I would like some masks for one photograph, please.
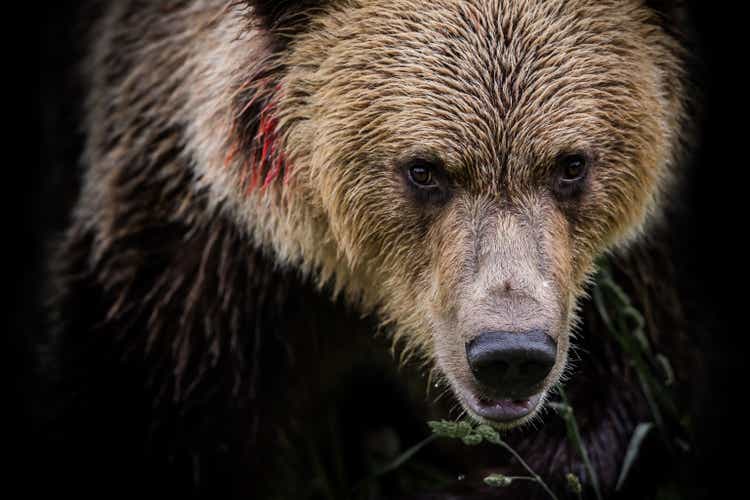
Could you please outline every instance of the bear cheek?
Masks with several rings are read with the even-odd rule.
[[[589,191],[570,216],[570,230],[573,249],[573,270],[574,282],[578,283],[586,278],[593,270],[594,261],[601,255],[612,248],[626,243],[640,233],[655,205],[656,191],[656,177],[653,172],[646,172],[641,169],[628,166],[611,169],[607,175],[594,180]]]

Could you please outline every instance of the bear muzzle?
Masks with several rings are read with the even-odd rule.
[[[503,331],[482,333],[466,344],[466,356],[472,374],[486,396],[477,398],[475,402],[479,413],[492,420],[505,421],[521,418],[532,411],[539,401],[544,382],[555,365],[557,353],[557,344],[546,332],[538,330],[523,332],[511,332]]]

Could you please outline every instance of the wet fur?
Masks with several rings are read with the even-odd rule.
[[[350,334],[385,328],[406,359],[413,355],[423,361],[439,380],[460,354],[434,331],[446,319],[433,309],[437,303],[454,320],[481,312],[461,305],[471,286],[457,271],[500,254],[519,265],[540,245],[544,271],[556,287],[551,308],[528,309],[521,318],[556,309],[554,332],[564,345],[595,256],[636,239],[659,213],[681,156],[685,108],[681,46],[651,11],[635,2],[383,2],[310,2],[292,16],[283,6],[254,8],[243,2],[116,3],[107,8],[91,34],[94,49],[85,64],[88,86],[84,185],[71,226],[57,252],[51,298],[55,330],[47,352],[62,357],[59,390],[76,389],[60,427],[75,438],[114,428],[124,433],[108,444],[89,443],[92,456],[120,446],[134,457],[146,441],[145,478],[160,470],[193,475],[185,490],[224,486],[228,492],[253,491],[258,476],[237,471],[263,470],[264,454],[286,441],[287,415],[305,415],[323,389],[310,390],[306,399],[296,380],[313,370],[297,357],[319,338],[342,339],[340,352],[351,353]],[[464,193],[438,213],[423,213],[410,206],[394,171],[396,158],[419,149],[439,150]],[[583,205],[560,209],[552,199],[527,187],[543,185],[552,158],[565,148],[595,146],[599,172]],[[530,271],[519,279],[516,267],[484,268],[482,278],[532,283],[522,294],[533,294],[542,278]],[[311,306],[336,318],[330,324],[300,314]],[[630,417],[618,429],[618,444],[636,421]],[[288,334],[311,329],[319,334],[304,340]],[[508,234],[523,248],[497,245]],[[378,322],[355,319],[360,313],[376,313]],[[497,210],[497,200],[514,215],[506,218]],[[332,355],[330,367],[340,369],[342,356]],[[524,320],[501,318],[513,327]]]

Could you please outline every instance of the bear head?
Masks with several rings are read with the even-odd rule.
[[[450,389],[470,417],[502,428],[531,420],[565,372],[578,301],[583,296],[598,257],[639,237],[659,214],[680,153],[685,110],[684,51],[678,37],[664,26],[668,9],[639,1],[561,0],[456,0],[240,2],[234,21],[226,21],[230,45],[206,41],[205,67],[230,58],[232,88],[216,90],[211,80],[192,97],[197,117],[193,141],[200,177],[240,224],[282,264],[296,267],[367,313],[375,313],[399,345],[405,359],[415,356]]]

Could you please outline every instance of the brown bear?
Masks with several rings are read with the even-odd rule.
[[[418,385],[445,388],[459,415],[504,430],[538,422],[548,396],[565,375],[580,304],[600,256],[641,240],[658,222],[679,170],[688,128],[686,54],[679,30],[669,24],[674,7],[633,0],[450,0],[206,1],[95,3],[89,52],[82,66],[86,85],[84,176],[72,220],[55,256],[51,293],[53,335],[46,352],[57,360],[54,391],[66,395],[54,423],[63,450],[76,446],[93,484],[129,494],[146,487],[173,495],[282,496],[305,481],[306,454],[295,452],[344,376],[368,362],[387,380],[399,380],[389,363],[414,365]],[[619,430],[612,462],[620,460],[634,420]],[[293,478],[279,472],[279,461],[300,460]],[[612,491],[617,475],[602,471],[602,489]],[[382,344],[393,345],[397,361],[381,360]],[[353,420],[371,418],[351,410]]]

